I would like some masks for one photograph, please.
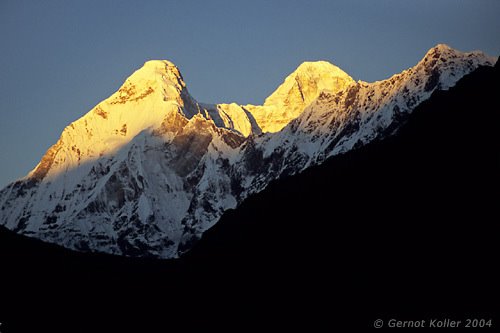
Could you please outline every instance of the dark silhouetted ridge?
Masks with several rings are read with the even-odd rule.
[[[245,201],[237,210],[227,212],[213,228],[206,232],[194,249],[179,260],[134,259],[72,252],[0,229],[0,256],[2,271],[0,319],[2,332],[21,331],[27,327],[82,331],[147,331],[158,325],[165,329],[180,327],[186,330],[211,327],[221,330],[302,328],[312,331],[340,328],[370,328],[376,318],[425,319],[439,317],[459,319],[492,316],[498,294],[496,264],[496,225],[498,218],[500,156],[498,152],[499,64],[493,68],[479,68],[447,92],[438,92],[419,106],[394,136],[334,158],[299,175],[272,182],[267,189]]]

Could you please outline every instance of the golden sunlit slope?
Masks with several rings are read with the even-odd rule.
[[[414,108],[427,99],[437,90],[448,90],[462,77],[482,66],[492,66],[494,59],[479,52],[464,53],[439,44],[429,51],[417,65],[386,80],[372,83],[356,82],[340,69],[326,62],[306,62],[284,80],[283,84],[260,106],[229,104],[201,104],[191,97],[177,67],[168,61],[150,61],[128,78],[118,91],[66,128],[58,141],[47,153],[32,173],[0,191],[0,223],[11,230],[82,251],[96,251],[133,256],[177,257],[183,253],[229,209],[234,209],[249,196],[262,190],[273,180],[299,173],[329,158],[391,135],[404,123]]]
[[[350,76],[339,68],[325,61],[317,61],[315,62],[304,62],[292,73],[283,82],[265,101],[263,105],[248,105],[242,106],[234,104],[219,104],[218,107],[223,113],[234,116],[232,118],[240,119],[242,117],[253,118],[258,127],[261,132],[277,132],[284,128],[290,121],[298,117],[310,103],[316,99],[322,91],[327,91],[335,94],[355,82]],[[244,126],[235,126],[243,135],[248,135],[251,130],[251,124],[246,123]]]
[[[172,62],[165,60],[152,60],[146,62],[143,67],[133,73],[115,93],[97,105],[88,113],[65,128],[58,142],[48,150],[40,163],[29,175],[37,179],[44,178],[50,171],[55,175],[60,173],[59,167],[65,169],[76,167],[84,160],[94,160],[105,155],[111,154],[126,144],[142,131],[148,130],[160,133],[168,140],[173,139],[170,134],[178,132],[180,124],[184,124],[198,114],[218,127],[230,129],[246,137],[252,133],[259,134],[263,132],[277,132],[298,116],[323,91],[337,92],[354,82],[352,78],[336,66],[324,61],[312,62],[304,62],[268,97],[262,106],[230,104],[209,105],[198,103],[189,93],[180,71]]]

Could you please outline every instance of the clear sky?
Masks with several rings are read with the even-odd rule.
[[[356,79],[371,81],[382,79],[413,65],[435,44],[444,43],[463,51],[480,49],[491,55],[500,55],[500,0],[371,0],[361,1],[307,0],[189,1],[108,1],[104,0],[60,1],[47,1],[0,0],[0,187],[24,175],[36,165],[47,148],[56,142],[64,127],[84,114],[100,101],[112,94],[131,73],[149,59],[169,59],[180,68],[191,94],[200,102],[232,102],[260,104],[301,62],[308,60],[327,60],[337,65]]]

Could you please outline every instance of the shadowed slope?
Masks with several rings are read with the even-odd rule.
[[[177,261],[138,260],[101,255],[77,253],[1,231],[2,290],[0,318],[6,331],[9,327],[64,328],[67,320],[73,331],[105,329],[147,330],[153,326],[226,329],[234,331],[235,327],[305,328],[309,330],[321,328],[372,328],[373,320],[394,318],[425,319],[439,317],[493,317],[498,290],[495,264],[495,234],[493,224],[498,218],[498,171],[500,164],[497,142],[499,102],[496,96],[500,77],[498,63],[496,68],[482,68],[462,80],[448,92],[436,92],[431,99],[420,106],[395,136],[334,158],[301,174],[274,182],[265,190],[251,197],[236,210],[227,212],[216,226],[209,230],[193,250]],[[15,317],[32,319],[15,322]],[[316,303],[321,298],[326,306]]]

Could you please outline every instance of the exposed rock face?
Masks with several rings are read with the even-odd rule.
[[[384,137],[394,132],[416,106],[438,89],[448,89],[462,77],[482,65],[492,66],[495,60],[479,52],[461,53],[442,44],[429,51],[416,66],[385,80],[372,83],[356,82],[337,67],[325,62],[304,63],[260,106],[229,104],[210,105],[199,103],[191,96],[177,67],[168,61],[149,61],[129,78],[118,91],[65,129],[57,143],[47,151],[38,166],[24,178],[9,185],[0,192],[0,223],[17,232],[82,251],[98,251],[131,256],[175,257],[185,251],[230,208],[234,208],[249,195],[262,190],[273,179],[299,172],[330,157]]]

